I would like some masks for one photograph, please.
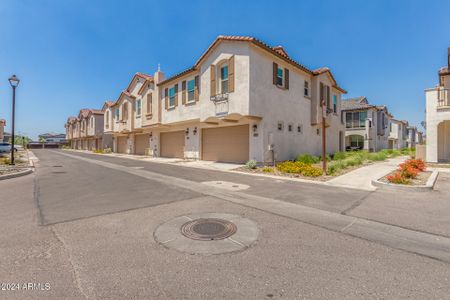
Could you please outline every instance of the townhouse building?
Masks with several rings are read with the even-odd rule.
[[[406,147],[407,134],[407,130],[408,122],[406,121],[398,120],[390,117],[389,122],[389,130],[388,145],[388,149],[401,149]]]
[[[345,122],[346,131],[345,132],[345,146],[346,150],[358,150],[377,151],[389,148],[389,118],[392,118],[385,106],[378,106],[369,104],[368,99],[362,96],[360,97],[345,99],[342,102],[342,117]]]
[[[65,125],[66,131],[66,138],[73,149],[89,150],[104,149],[103,142],[104,144],[103,136],[104,124],[103,111],[94,109],[81,109],[77,117],[69,117]]]
[[[158,70],[153,76],[137,73],[115,102],[106,102],[102,109],[104,113],[104,132],[113,135],[113,148],[115,152],[146,154],[154,156],[170,157],[241,163],[253,159],[260,162],[291,159],[300,153],[320,154],[322,145],[321,117],[325,117],[327,153],[332,153],[344,150],[344,124],[341,118],[341,97],[346,91],[339,86],[330,70],[326,68],[311,70],[293,60],[281,46],[271,47],[253,37],[219,36],[189,69],[168,78]]]
[[[447,66],[440,69],[438,73],[439,78],[439,82],[437,86],[433,88],[425,90],[426,104],[426,160],[429,162],[446,162],[450,161],[450,47],[448,47],[447,58]]]
[[[0,143],[2,143],[4,139],[4,128],[6,125],[6,121],[4,119],[0,119]]]
[[[418,130],[417,132],[417,127],[413,126],[408,126],[407,129],[407,133],[406,148],[415,148],[417,143],[417,139],[416,141]]]

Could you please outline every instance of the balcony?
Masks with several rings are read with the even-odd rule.
[[[438,96],[437,107],[438,109],[443,108],[450,108],[450,89],[448,89],[440,88],[442,89],[438,89]]]
[[[210,99],[215,105],[215,116],[218,117],[224,116],[228,115],[229,111],[229,99],[228,94],[218,94],[210,97]]]

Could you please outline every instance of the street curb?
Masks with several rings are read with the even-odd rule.
[[[10,174],[2,175],[0,177],[0,181],[23,176],[30,174],[33,172],[33,169],[29,168],[26,168],[25,170],[18,172]]]
[[[372,180],[372,185],[376,186],[377,187],[390,190],[411,191],[424,192],[433,190],[438,176],[439,172],[438,170],[434,170],[428,179],[426,184],[421,186],[414,186],[397,184],[385,183],[378,180]]]

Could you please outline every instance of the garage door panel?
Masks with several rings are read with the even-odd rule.
[[[240,126],[235,126],[203,129],[202,134],[202,159],[205,160],[241,163],[247,161],[249,156],[249,129],[248,125],[242,125]]]
[[[184,131],[179,131],[177,132],[166,132],[160,134],[160,149],[162,157],[167,157],[184,158],[185,135]]]
[[[135,138],[135,150],[136,154],[140,155],[144,155],[145,154],[145,150],[149,147],[149,136],[148,134],[145,134],[141,135],[136,135]]]
[[[127,147],[127,137],[117,137],[117,152],[120,153],[126,153]]]

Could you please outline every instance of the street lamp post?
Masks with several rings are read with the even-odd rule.
[[[14,162],[15,134],[15,96],[16,88],[19,84],[20,80],[15,76],[17,75],[14,75],[8,79],[13,90],[12,109],[12,120],[11,147],[11,155],[10,164],[14,166]]]

